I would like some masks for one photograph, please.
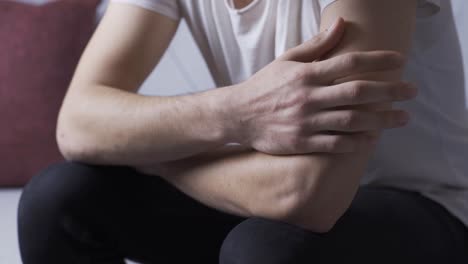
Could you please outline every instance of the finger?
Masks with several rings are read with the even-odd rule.
[[[357,134],[339,135],[317,134],[313,135],[307,140],[306,149],[305,153],[311,153],[315,152],[320,153],[349,153],[358,151],[362,146],[371,144],[375,142],[376,138],[364,133],[359,133]]]
[[[332,83],[336,80],[359,74],[393,70],[403,67],[405,60],[403,56],[400,53],[392,51],[369,51],[367,52],[352,52],[337,56],[324,61],[309,63],[311,77],[315,80],[327,84]]]
[[[338,18],[336,22],[328,29],[320,33],[310,40],[307,41],[302,44],[287,51],[281,56],[280,55],[279,60],[289,61],[306,62],[311,62],[316,60],[323,56],[328,52],[334,48],[341,40],[343,36],[345,26],[342,18]]]
[[[409,114],[407,112],[399,110],[392,110],[375,112],[371,112],[351,110],[341,110],[337,111],[325,111],[317,113],[312,117],[308,126],[312,129],[314,128],[318,128],[322,131],[356,132],[362,132],[379,130],[384,129],[396,128],[404,126],[409,122],[410,118]]]
[[[320,108],[330,108],[344,106],[368,104],[403,101],[411,99],[417,96],[417,89],[415,85],[407,82],[389,82],[367,81],[352,81],[337,85],[324,87],[311,90],[310,96],[315,105]]]

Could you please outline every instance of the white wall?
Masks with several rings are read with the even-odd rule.
[[[193,38],[190,33],[186,23],[182,21],[174,38],[166,53],[163,57],[158,65],[148,77],[139,92],[148,95],[173,95],[204,90],[214,88],[214,83],[200,52],[195,43]],[[104,12],[109,0],[104,0],[98,10],[98,17]],[[48,1],[46,0],[22,0],[25,1]]]
[[[141,88],[140,93],[151,95],[170,95],[186,93],[190,91],[195,91],[208,89],[214,87],[214,83],[190,34],[186,24],[182,22],[176,35],[170,47],[159,64]],[[456,18],[456,22],[459,33],[464,61],[465,80],[468,81],[468,0],[451,0]],[[51,0],[16,0],[16,1],[40,4]],[[108,0],[104,0],[99,9],[101,15],[107,4]]]
[[[193,39],[185,22],[181,22],[178,31],[166,53],[158,65],[140,89],[140,93],[150,95],[173,95],[196,91],[205,90],[214,87],[214,83],[197,47]],[[39,5],[52,0],[16,0],[16,1]],[[98,10],[98,16],[104,12],[109,0],[104,0]]]
[[[193,38],[190,33],[186,23],[182,21],[174,38],[166,53],[163,57],[158,65],[149,76],[140,89],[140,94],[153,95],[174,95],[181,94],[209,89],[214,87],[214,83],[200,52],[195,43]],[[104,0],[98,10],[98,16],[101,16],[104,12],[109,0]],[[24,1],[48,1],[46,0],[21,0]]]
[[[214,87],[214,83],[199,51],[191,35],[185,22],[181,22],[178,31],[166,53],[159,64],[148,78],[141,88],[140,93],[151,95],[168,95],[181,94],[189,92],[198,91],[209,89]]]
[[[158,65],[149,76],[140,89],[139,93],[149,95],[174,95],[209,89],[214,87],[214,83],[200,52],[195,43],[193,38],[190,33],[186,23],[182,21],[174,38],[166,53],[163,57]],[[103,13],[108,3],[108,0],[104,0],[98,11],[99,15]],[[38,0],[26,0],[29,1],[40,1]]]
[[[462,50],[464,65],[465,79],[465,83],[467,87],[468,85],[468,0],[451,0],[453,12],[455,17],[455,22],[459,36],[461,46]],[[468,91],[468,87],[464,90]],[[444,0],[442,1],[448,1]]]

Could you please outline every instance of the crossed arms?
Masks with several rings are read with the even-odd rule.
[[[401,56],[408,48],[414,20],[416,0],[341,0],[325,9],[321,25],[323,31],[341,16],[346,22],[346,26],[342,21],[315,39],[291,50],[243,83],[193,95],[170,97],[146,97],[134,93],[164,52],[177,27],[177,22],[151,12],[122,4],[111,5],[83,56],[61,110],[57,131],[57,139],[62,152],[68,159],[91,163],[132,166],[143,172],[160,176],[192,197],[214,208],[243,216],[260,216],[289,222],[317,232],[327,232],[347,208],[355,193],[380,130],[404,125],[405,114],[390,108],[390,102],[412,98],[414,92],[408,85],[399,81],[403,64]],[[272,112],[269,103],[278,102],[278,98],[287,98]],[[273,78],[279,72],[283,72],[283,84]],[[229,142],[241,142],[243,146],[223,146]],[[337,131],[332,134],[323,131]]]

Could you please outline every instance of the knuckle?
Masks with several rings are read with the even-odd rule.
[[[333,151],[339,151],[345,149],[346,141],[345,137],[343,136],[336,136],[332,138],[331,138],[328,144],[327,148]]]
[[[293,118],[299,118],[302,116],[303,110],[307,100],[307,95],[304,89],[299,88],[295,88],[288,92],[286,95],[279,98],[277,100],[274,104],[274,107],[278,109],[288,109],[288,116],[292,117]]]
[[[359,118],[359,116],[356,112],[352,111],[348,111],[343,114],[340,120],[340,124],[341,126],[346,128],[350,128],[354,127],[357,122]]]
[[[276,59],[280,61],[285,61],[290,60],[291,56],[292,58],[292,53],[291,55],[292,51],[290,50],[289,50],[285,52]]]
[[[324,76],[325,72],[324,74],[323,69],[321,72],[322,67],[318,66],[320,65],[318,64],[314,62],[314,63],[305,64],[304,67],[304,69],[308,78],[314,80],[312,79],[317,79]]]
[[[295,152],[300,151],[303,147],[303,141],[301,136],[299,130],[296,130],[290,138],[288,144]]]
[[[325,36],[325,31],[322,32],[314,36],[311,41],[314,43],[316,42],[320,42],[324,40]]]
[[[300,46],[296,47],[294,47],[289,49],[279,57],[279,60],[284,60],[289,61],[287,60],[292,60],[296,57],[298,56],[298,51],[300,48]]]
[[[293,128],[292,127],[291,133],[292,137],[291,142],[295,148],[296,147],[299,146],[301,142],[300,138],[303,136],[303,130],[301,126],[302,125],[298,125]]]
[[[356,68],[360,66],[360,56],[356,53],[350,53],[344,56],[344,63],[349,66],[348,67],[352,68]]]
[[[306,104],[312,109],[320,108],[320,103],[321,105],[322,101],[319,95],[318,95],[312,90],[313,91],[309,90],[307,91],[306,100]]]
[[[320,95],[314,93],[309,90],[307,93],[305,102],[304,107],[304,117],[309,118],[315,112],[316,112],[323,107],[324,101],[321,97]]]
[[[299,123],[295,130],[295,135],[300,138],[307,136],[307,134],[308,128],[307,130],[307,125],[304,119],[302,119]]]
[[[319,118],[315,117],[313,117],[308,120],[306,125],[304,126],[307,126],[310,130],[311,131],[318,131],[320,130],[320,126],[321,122],[320,123]]]
[[[298,106],[297,109],[296,114],[302,115],[306,103],[307,103],[309,95],[309,93],[305,87],[301,87],[293,91],[292,98],[294,99],[292,99],[296,106]]]
[[[355,140],[353,136],[349,136],[341,135],[336,137],[334,145],[336,153],[337,152],[351,152],[355,150],[357,146],[358,143],[357,140]]]
[[[292,78],[295,80],[304,80],[306,78],[308,74],[308,70],[306,65],[304,64],[301,65],[296,67],[297,68],[293,70],[292,74]]]
[[[357,81],[353,82],[348,91],[348,94],[349,98],[354,100],[359,99],[365,94],[366,84],[364,81]]]

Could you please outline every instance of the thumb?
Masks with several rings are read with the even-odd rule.
[[[338,18],[329,29],[323,31],[311,39],[296,47],[292,48],[287,51],[281,56],[277,59],[287,61],[294,61],[307,63],[308,62],[312,62],[320,58],[330,51],[340,43],[344,33],[345,29],[344,22],[342,18]]]

